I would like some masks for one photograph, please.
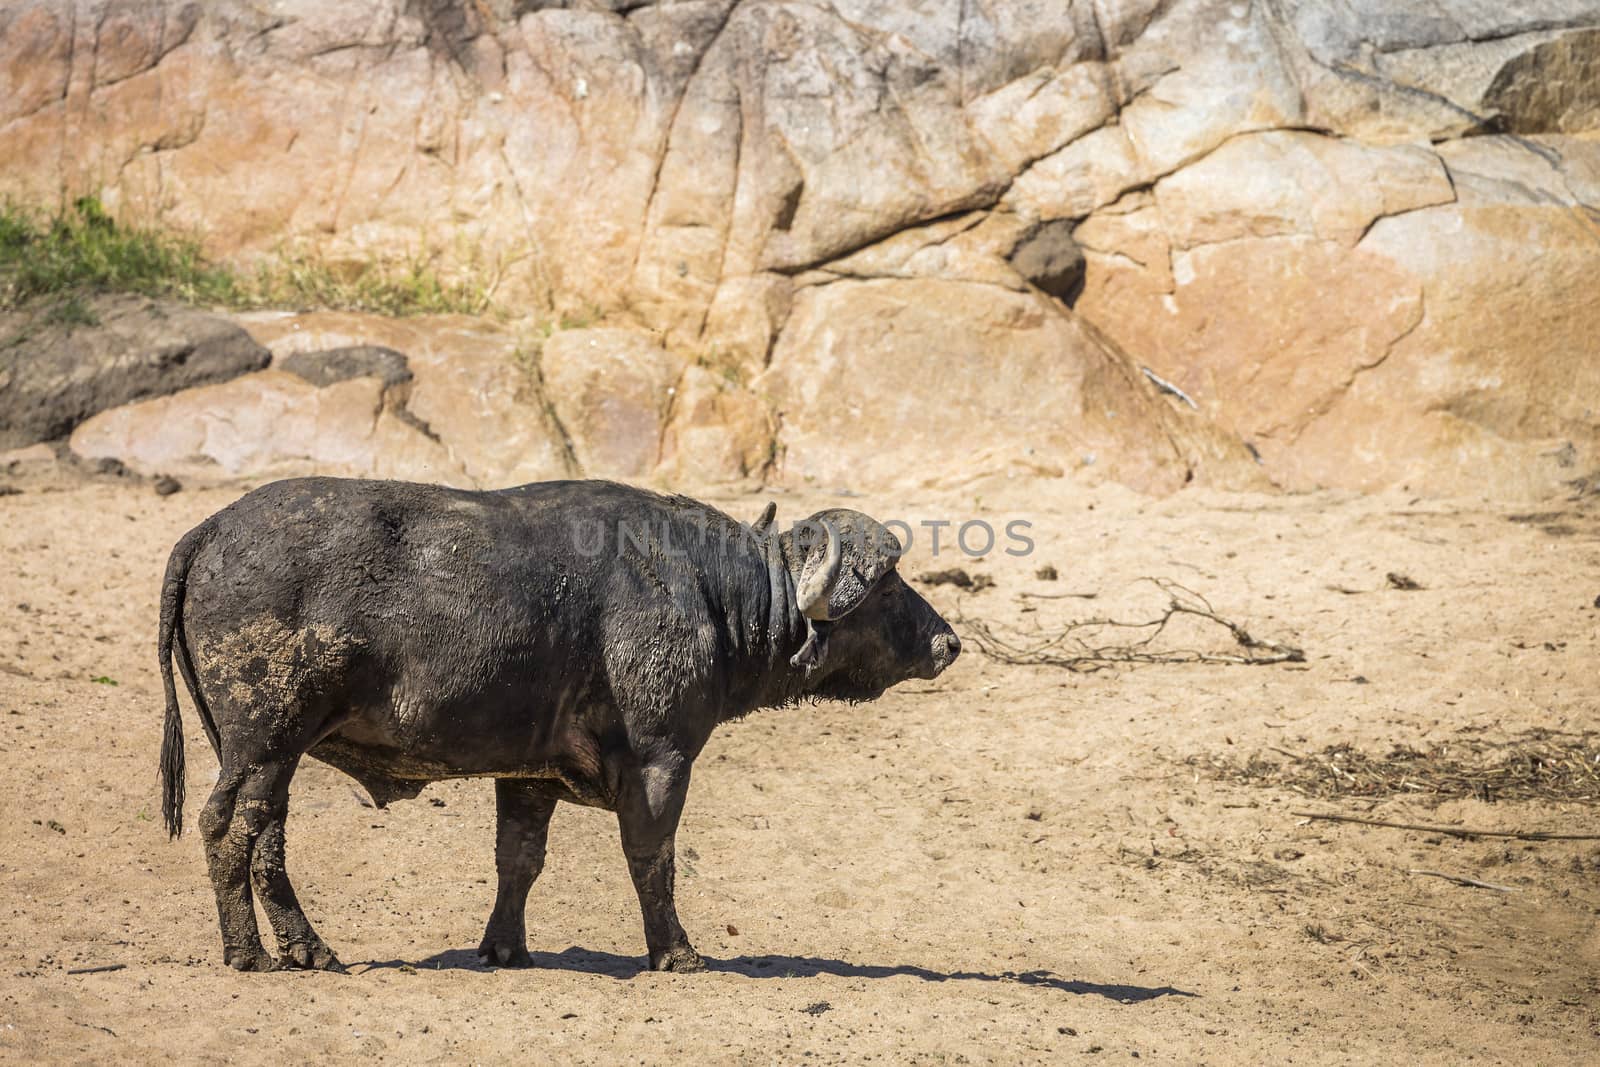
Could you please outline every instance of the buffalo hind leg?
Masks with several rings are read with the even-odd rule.
[[[617,810],[623,848],[641,907],[651,970],[686,973],[705,970],[705,963],[691,945],[679,921],[674,904],[675,857],[675,832],[688,788],[687,771],[672,773],[660,768],[648,768],[622,791]]]
[[[525,914],[526,899],[544,864],[548,826],[557,801],[533,792],[541,783],[499,777],[496,781],[497,822],[496,857],[498,884],[495,904],[478,951],[479,962],[492,966],[529,967],[532,961],[526,947]]]
[[[289,783],[294,771],[294,764],[280,770],[274,767],[263,787],[270,790],[267,823],[255,838],[251,858],[251,878],[278,942],[280,966],[343,972],[344,967],[315,931],[300,905],[286,871],[285,854],[285,828]]]
[[[251,844],[267,823],[270,804],[257,788],[250,788],[260,777],[241,773],[225,766],[199,819],[211,881],[216,899],[226,964],[239,971],[271,971],[277,964],[261,945],[250,888]]]

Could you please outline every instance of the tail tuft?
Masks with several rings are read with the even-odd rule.
[[[169,839],[182,836],[182,815],[185,796],[185,754],[183,733],[175,696],[169,701],[165,717],[160,759],[160,771],[163,785],[162,812]]]

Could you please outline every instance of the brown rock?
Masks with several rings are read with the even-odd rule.
[[[270,354],[230,320],[177,304],[126,297],[77,297],[85,325],[53,318],[50,301],[38,302],[24,310],[0,316],[0,450],[63,437],[94,413],[147,397],[160,396],[200,384],[223,381],[265,367]]]
[[[1359,373],[1383,362],[1395,342],[1416,327],[1423,314],[1422,296],[1415,282],[1381,256],[1309,237],[1283,236],[1209,244],[1171,255],[1169,292],[1167,258],[1158,259],[1161,270],[1152,271],[1091,255],[1088,287],[1077,308],[1091,321],[1110,323],[1132,358],[1180,388],[1221,428],[1247,442],[1261,454],[1268,474],[1287,486],[1307,487],[1289,471],[1287,453],[1307,425],[1324,415]]]
[[[84,460],[115,458],[140,475],[170,474],[189,480],[310,474],[411,478],[449,484],[470,484],[441,445],[382,407],[383,383],[373,378],[354,379],[320,389],[284,372],[269,370],[227,382],[102,412],[79,427],[71,437],[71,451]]]
[[[1024,280],[1007,258],[1028,235],[1042,228],[1025,222],[1020,216],[973,211],[901,231],[888,238],[798,277],[798,281],[814,285],[842,276],[864,279],[904,279],[931,278],[994,285],[1019,291],[1025,288]]]
[[[1407,148],[1379,150],[1301,143],[1303,135],[1265,134],[1239,139],[1117,214],[1098,215],[1077,230],[1090,255],[1088,288],[1077,308],[1093,321],[1107,323],[1132,356],[1182,388],[1225,429],[1251,443],[1278,484],[1297,489],[1331,486],[1365,489],[1401,484],[1447,492],[1486,492],[1519,497],[1553,490],[1562,474],[1549,456],[1566,442],[1586,456],[1599,444],[1587,397],[1596,395],[1590,361],[1549,354],[1580,352],[1600,323],[1579,279],[1593,250],[1592,234],[1559,204],[1571,180],[1585,181],[1598,153],[1574,151],[1560,173],[1534,153],[1503,139],[1481,138],[1439,150],[1450,176],[1432,176],[1437,156]],[[1287,147],[1304,161],[1265,163],[1257,154]]]
[[[1600,466],[1600,361],[1592,357],[1600,330],[1600,303],[1593,294],[1594,228],[1561,203],[1564,177],[1536,156],[1505,140],[1484,138],[1444,149],[1461,202],[1380,220],[1361,247],[1416,280],[1426,312],[1414,330],[1393,344],[1387,360],[1360,376],[1325,416],[1307,428],[1297,446],[1304,480],[1367,489],[1399,484],[1429,487],[1432,491],[1523,498],[1558,492],[1573,472]]]
[[[739,366],[741,377],[751,378],[765,366],[774,339],[789,313],[793,287],[790,277],[765,271],[751,276],[725,279],[719,287],[707,316],[704,333],[716,339],[711,345],[700,345],[705,350],[715,350],[720,360],[730,360]]]
[[[791,321],[757,390],[771,397],[781,422],[779,470],[784,477],[836,485],[955,485],[989,475],[1061,476],[1069,473],[1092,480],[1115,479],[1152,492],[1170,491],[1188,481],[1192,469],[1184,448],[1168,430],[1152,389],[1059,304],[1039,296],[979,285],[934,281],[843,281],[801,291]]]
[[[1152,18],[1121,67],[1133,94],[1118,114],[1137,161],[1141,182],[1173,172],[1198,159],[1240,133],[1302,124],[1306,102],[1277,37],[1279,28],[1265,6],[1220,2],[1176,4],[1164,17]]]
[[[557,332],[545,340],[539,360],[544,391],[570,444],[580,470],[588,477],[639,478],[651,473],[661,456],[661,441],[673,395],[685,363],[641,334],[624,329],[579,329]]]
[[[403,354],[413,379],[405,390],[387,394],[436,438],[470,484],[488,489],[571,475],[575,472],[539,387],[533,357],[537,345],[463,317],[448,316],[395,319],[353,313],[321,312],[306,314],[256,313],[240,317],[251,331],[285,363],[296,353],[314,353],[373,344]]]
[[[1373,147],[1298,131],[1273,131],[1239,136],[1192,165],[1158,182],[1153,190],[1169,241],[1178,249],[1251,237],[1302,235],[1353,245],[1377,218],[1453,201],[1455,193],[1442,162],[1432,150],[1416,146]]]
[[[54,472],[59,464],[55,448],[47,444],[40,443],[22,448],[0,452],[0,472],[7,474],[20,474],[37,475]]]
[[[1081,219],[1117,200],[1141,182],[1141,167],[1126,131],[1121,126],[1110,126],[1091,132],[1036,162],[1021,172],[1003,202],[1006,206],[1028,217],[1046,220]]]
[[[1105,68],[1099,63],[1087,62],[1058,69],[1043,66],[977,99],[967,107],[979,134],[989,142],[1001,163],[1014,173],[1108,123],[1116,113]]]
[[[1499,69],[1484,95],[1483,104],[1497,114],[1497,126],[1511,132],[1526,134],[1555,133],[1584,133],[1600,130],[1600,29],[1589,29],[1561,35],[1520,52]]]
[[[773,458],[775,428],[765,404],[742,385],[738,366],[709,358],[686,368],[678,384],[662,443],[660,473],[671,481],[685,486],[737,482],[767,473]]]

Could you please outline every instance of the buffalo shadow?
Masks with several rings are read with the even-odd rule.
[[[959,970],[947,972],[911,965],[858,964],[831,958],[767,954],[720,959],[703,955],[709,972],[735,974],[748,978],[808,978],[826,975],[838,977],[878,979],[906,976],[930,982],[962,981],[985,982],[1011,982],[1074,995],[1095,995],[1124,1004],[1136,1004],[1168,996],[1197,997],[1196,993],[1169,986],[1096,983],[1067,979],[1046,970],[989,972]],[[630,980],[647,969],[644,958],[572,946],[560,952],[532,951],[533,969],[561,970]],[[408,964],[418,970],[466,970],[482,972],[507,969],[480,964],[476,950],[454,948]],[[398,968],[407,965],[407,960],[369,961],[355,966],[364,971]]]

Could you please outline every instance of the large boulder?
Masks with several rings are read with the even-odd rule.
[[[493,488],[577,474],[525,346],[514,336],[457,316],[394,320],[368,314],[252,312],[238,317],[274,360],[270,369],[222,384],[116,408],[88,420],[71,436],[71,451],[85,460],[115,459],[138,474],[178,474],[186,483],[311,473],[411,479],[482,488]]]
[[[174,303],[112,296],[39,304],[0,317],[0,451],[62,438],[99,411],[197,386],[225,381],[264,367],[271,354],[231,320]]]
[[[1442,492],[1528,496],[1549,493],[1574,476],[1570,465],[1600,460],[1600,420],[1592,403],[1600,362],[1591,357],[1600,311],[1585,281],[1596,267],[1595,227],[1566,202],[1582,161],[1600,165],[1600,147],[1570,152],[1566,174],[1526,147],[1498,138],[1477,138],[1436,148],[1360,146],[1300,132],[1243,135],[1196,164],[1086,220],[1077,231],[1090,263],[1081,313],[1112,328],[1131,354],[1185,391],[1220,427],[1249,443],[1277,483],[1290,488],[1406,486]]]
[[[1600,306],[1595,287],[1600,218],[1575,211],[1566,203],[1570,180],[1540,157],[1503,140],[1474,139],[1440,147],[1458,193],[1457,203],[1381,219],[1362,243],[1363,251],[1418,289],[1420,306],[1414,327],[1390,341],[1384,358],[1363,370],[1296,442],[1293,461],[1298,484],[1334,484],[1370,489],[1396,484],[1459,493],[1534,495],[1553,491],[1600,466]],[[1600,180],[1600,150],[1590,154],[1593,179]]]
[[[392,319],[374,315],[338,312],[292,314],[257,312],[240,317],[253,334],[274,353],[275,366],[337,380],[326,368],[364,367],[367,380],[384,384],[385,411],[439,445],[463,483],[491,489],[577,474],[537,375],[537,342],[458,315]],[[403,355],[403,373],[395,357]],[[420,471],[407,477],[427,477]]]
[[[221,384],[206,386],[104,412],[81,425],[70,438],[71,450],[83,460],[115,459],[138,474],[172,474],[185,481],[320,474],[409,479],[459,485],[471,484],[442,446],[383,405],[384,382],[368,377],[344,380],[321,388],[283,371],[269,370]]]
[[[947,487],[990,476],[1061,476],[1069,473],[1094,481],[1110,478],[1150,492],[1168,492],[1199,478],[1208,484],[1241,488],[1254,483],[1254,465],[1243,448],[1207,452],[1173,425],[1174,415],[1125,358],[1070,312],[1041,295],[961,282],[839,281],[807,289],[797,299],[791,325],[757,388],[770,398],[783,424],[779,470],[834,487],[901,483]]]

